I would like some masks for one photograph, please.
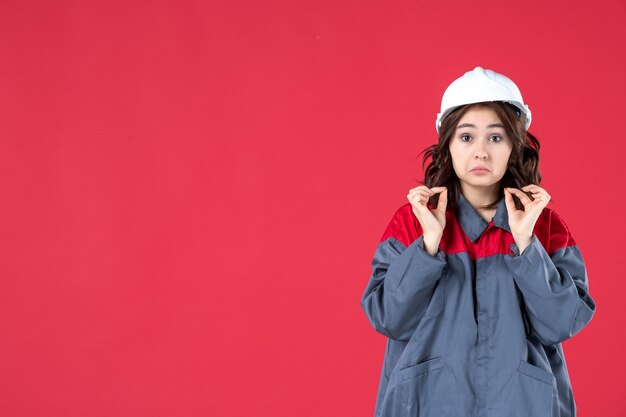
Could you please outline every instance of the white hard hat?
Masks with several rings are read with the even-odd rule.
[[[439,132],[442,120],[455,108],[462,105],[482,102],[501,101],[509,103],[513,105],[526,115],[526,122],[524,128],[527,130],[531,122],[531,112],[527,105],[524,104],[521,93],[513,81],[507,77],[491,70],[480,67],[476,67],[474,70],[467,72],[461,77],[452,82],[445,91],[442,100],[440,113],[437,114],[436,125],[437,132]]]

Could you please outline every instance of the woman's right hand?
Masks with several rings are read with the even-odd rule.
[[[412,206],[414,215],[416,216],[424,232],[424,242],[428,241],[428,252],[434,255],[433,251],[436,252],[433,247],[438,247],[440,241],[445,227],[446,221],[445,213],[447,205],[447,187],[437,187],[429,188],[425,186],[419,186],[410,190],[407,197]],[[429,198],[436,193],[440,193],[436,209],[431,210],[427,205]]]

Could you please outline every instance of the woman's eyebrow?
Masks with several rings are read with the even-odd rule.
[[[468,127],[471,128],[476,128],[476,126],[470,123],[464,123],[459,125],[458,124],[457,129],[459,129]],[[504,129],[504,125],[500,123],[494,123],[496,124],[491,124],[486,127],[488,128],[500,128]]]

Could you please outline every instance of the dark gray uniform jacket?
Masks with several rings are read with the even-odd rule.
[[[591,320],[597,306],[589,293],[586,269],[580,252],[567,226],[554,210],[545,207],[535,225],[530,245],[520,255],[509,228],[506,204],[503,197],[492,220],[488,224],[461,194],[456,212],[448,208],[444,233],[437,253],[434,257],[424,250],[421,226],[408,203],[398,209],[384,233],[374,255],[371,276],[360,303],[374,329],[388,337],[376,404],[375,417],[575,417],[576,409],[561,342],[575,335]]]

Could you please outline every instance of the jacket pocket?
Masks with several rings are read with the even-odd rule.
[[[466,414],[462,404],[462,397],[456,388],[455,380],[448,366],[443,360],[441,356],[437,356],[398,370],[397,375],[397,384],[398,394],[396,399],[398,403],[396,409],[401,411],[397,417],[434,417],[457,416]]]
[[[444,366],[442,360],[441,356],[437,356],[422,361],[416,364],[412,365],[399,369],[397,377],[399,382],[405,381],[425,374],[429,372],[434,371],[443,367]]]
[[[558,407],[554,407],[557,400],[556,381],[554,375],[550,372],[540,368],[522,360],[515,374],[503,393],[503,410],[501,414],[502,417],[524,417],[528,416],[539,417],[558,417]]]

